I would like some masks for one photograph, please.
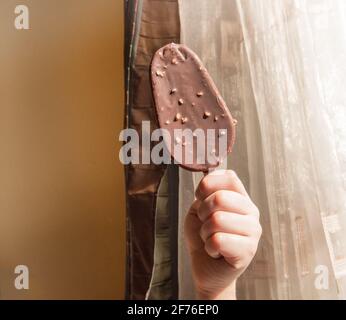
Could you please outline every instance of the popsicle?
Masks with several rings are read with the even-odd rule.
[[[220,165],[231,151],[235,140],[235,129],[236,123],[211,77],[197,55],[184,45],[171,43],[159,49],[153,57],[151,65],[151,81],[155,107],[159,125],[167,134],[165,141],[170,154],[179,165],[187,170],[207,173]]]

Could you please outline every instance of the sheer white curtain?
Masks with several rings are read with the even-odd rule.
[[[239,124],[236,148],[229,158],[228,167],[236,170],[248,188],[252,197],[261,210],[264,232],[258,253],[253,263],[238,284],[238,297],[245,299],[314,299],[346,298],[346,89],[346,1],[339,0],[180,0],[182,31],[182,40],[199,54],[216,82]],[[180,202],[181,228],[185,213],[193,197],[193,190],[198,182],[199,176],[181,170],[180,177],[181,198]],[[179,262],[180,270],[180,298],[193,298],[188,261],[183,242],[181,238]]]

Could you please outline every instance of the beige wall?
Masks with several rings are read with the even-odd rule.
[[[24,1],[0,0],[0,299],[108,298],[122,298],[124,285],[124,192],[123,169],[118,160],[118,135],[123,123],[123,67],[122,63],[123,45],[123,0],[28,0]],[[26,3],[30,10],[30,30],[17,31],[14,27],[14,9],[16,5]],[[19,291],[14,288],[14,267],[21,264],[28,265],[30,272],[30,290]]]

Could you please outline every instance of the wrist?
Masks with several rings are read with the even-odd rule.
[[[225,288],[218,291],[213,292],[209,292],[197,291],[197,299],[200,300],[236,300],[236,282],[235,280],[232,284]]]

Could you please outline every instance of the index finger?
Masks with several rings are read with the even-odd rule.
[[[231,170],[216,170],[203,178],[199,184],[196,190],[195,195],[198,200],[202,201],[215,192],[220,190],[224,190],[233,191],[241,194],[249,198],[249,196],[243,184],[235,172]]]

